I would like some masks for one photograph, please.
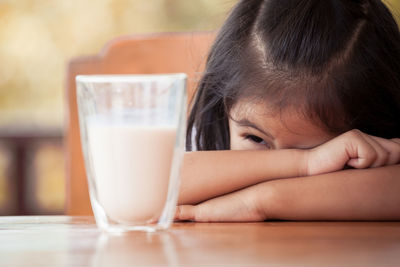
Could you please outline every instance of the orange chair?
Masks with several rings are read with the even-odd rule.
[[[89,198],[86,176],[81,148],[77,108],[75,77],[80,74],[138,74],[183,72],[188,74],[188,95],[190,100],[197,81],[204,66],[206,59],[207,53],[215,36],[214,32],[198,32],[194,33],[169,33],[122,37],[115,39],[108,43],[98,55],[76,58],[69,62],[66,83],[66,105],[68,110],[66,114],[65,137],[66,171],[67,186],[66,215],[88,215],[92,214]]]

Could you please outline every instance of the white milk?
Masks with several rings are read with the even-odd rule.
[[[173,156],[176,134],[176,128],[169,125],[160,126],[138,125],[130,123],[119,123],[96,120],[89,121],[88,126],[89,152],[92,157],[98,200],[103,207],[106,213],[112,220],[124,223],[145,222],[159,217],[166,201],[168,188],[170,170]]]

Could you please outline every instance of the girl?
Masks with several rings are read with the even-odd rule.
[[[188,122],[187,149],[200,151],[186,153],[183,166],[181,191],[176,220],[215,221],[259,221],[269,219],[310,220],[400,220],[400,138],[400,86],[400,34],[396,23],[388,10],[380,0],[241,0],[235,7],[220,31],[208,57],[205,72],[199,84]]]

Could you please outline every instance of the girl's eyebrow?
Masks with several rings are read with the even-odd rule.
[[[254,123],[245,118],[244,118],[240,120],[234,120],[239,126],[248,127],[254,128],[255,129],[267,136],[273,140],[276,139],[273,136],[266,131],[262,129]]]

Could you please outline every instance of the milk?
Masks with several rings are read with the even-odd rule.
[[[166,123],[151,123],[144,121],[116,121],[112,119],[97,118],[88,119],[88,136],[89,150],[92,160],[92,166],[95,177],[95,187],[97,191],[97,199],[110,219],[122,223],[138,223],[151,221],[159,217],[166,202],[170,172],[176,136],[176,127]]]

